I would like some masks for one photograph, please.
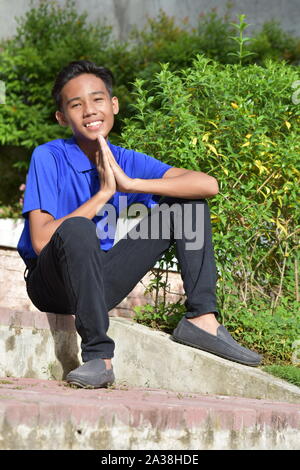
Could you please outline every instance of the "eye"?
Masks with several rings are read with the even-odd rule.
[[[103,101],[103,98],[99,98],[101,97],[97,98],[96,97],[95,101]]]
[[[80,104],[81,103],[76,103],[72,105],[71,108],[74,108],[79,106]]]

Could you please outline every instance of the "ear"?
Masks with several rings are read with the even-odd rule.
[[[56,111],[55,116],[59,124],[64,127],[68,127],[69,126],[68,122],[65,117],[65,115],[60,111]]]
[[[112,96],[112,103],[113,113],[114,115],[118,114],[119,110],[119,104],[118,99],[115,95],[113,98]]]

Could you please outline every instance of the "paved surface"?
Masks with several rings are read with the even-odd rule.
[[[270,401],[223,396],[206,396],[188,393],[180,393],[144,388],[131,388],[118,384],[111,388],[94,390],[75,389],[60,381],[46,381],[27,378],[20,379],[7,377],[0,380],[0,449],[108,449],[112,450],[135,449],[300,449],[300,405]]]

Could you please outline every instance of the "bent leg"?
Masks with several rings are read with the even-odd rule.
[[[95,224],[87,218],[81,217],[73,217],[63,222],[53,235],[51,239],[38,256],[37,265],[30,274],[27,281],[28,293],[33,302],[40,310],[58,313],[67,313],[74,314],[76,328],[82,339],[82,358],[84,362],[97,358],[107,359],[113,357],[114,341],[106,335],[109,325],[108,310],[106,304],[103,280],[104,275],[103,266],[103,254],[100,248],[99,241],[96,235]]]
[[[189,200],[163,197],[154,209],[132,230],[106,253],[104,254],[105,277],[104,281],[108,309],[112,308],[120,302],[155,264],[169,248],[175,242],[185,292],[187,297],[186,304],[187,310],[186,317],[191,318],[211,312],[217,313],[215,287],[216,289],[216,268],[213,249],[209,209],[206,200]],[[190,237],[195,233],[195,240],[198,236],[197,231],[201,231],[200,242],[196,239],[194,245]],[[139,232],[142,237],[137,237]]]

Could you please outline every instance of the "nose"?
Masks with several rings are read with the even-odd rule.
[[[95,108],[94,103],[90,101],[87,101],[83,103],[83,115],[84,117],[88,117],[88,116],[96,114],[97,112]]]

